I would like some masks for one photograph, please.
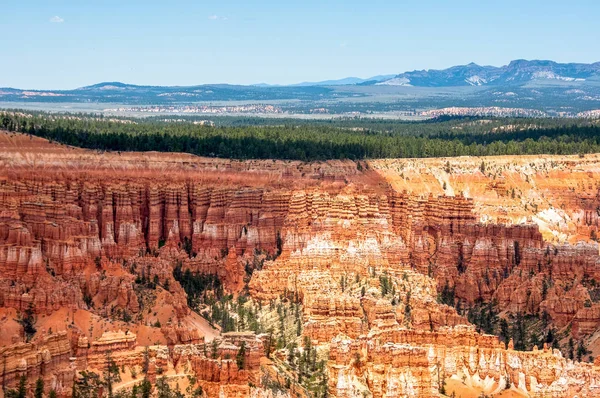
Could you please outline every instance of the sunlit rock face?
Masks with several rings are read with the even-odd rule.
[[[265,358],[266,336],[242,332],[222,334],[189,308],[185,291],[173,276],[174,268],[217,275],[227,293],[242,295],[247,291],[253,303],[300,302],[298,347],[306,337],[319,348],[319,356],[326,358],[327,386],[331,397],[434,397],[443,395],[516,394],[539,397],[599,396],[600,375],[595,364],[575,362],[543,344],[532,351],[518,351],[495,336],[480,334],[468,321],[465,310],[480,302],[495,302],[500,315],[544,316],[549,325],[562,334],[561,349],[572,338],[596,354],[596,335],[600,323],[598,245],[588,239],[598,225],[597,157],[514,158],[406,160],[373,161],[360,171],[354,162],[235,161],[199,158],[182,154],[96,153],[56,145],[28,137],[1,135],[0,148],[0,352],[7,365],[0,373],[3,385],[14,387],[23,374],[31,384],[40,376],[61,396],[70,396],[73,383],[83,369],[105,371],[108,351],[119,367],[147,368],[147,377],[154,383],[162,373],[193,376],[208,396],[245,397],[306,396],[306,392],[292,379],[286,391],[274,392],[265,380],[286,380],[295,370],[281,371],[286,349]],[[20,321],[32,315],[38,332],[29,337]],[[449,290],[462,311],[442,303],[441,294]],[[236,358],[244,345],[244,361]],[[143,287],[150,282],[157,288],[151,291]]]
[[[473,201],[462,197],[418,197],[403,192],[365,199],[361,196],[339,195],[335,197],[300,192],[293,195],[286,221],[284,250],[279,257],[254,274],[250,284],[251,295],[258,300],[271,300],[280,295],[298,294],[303,303],[303,334],[314,342],[329,347],[329,389],[335,396],[348,397],[371,395],[378,397],[435,396],[450,392],[476,391],[495,395],[507,390],[530,396],[571,396],[575,394],[599,394],[595,384],[600,374],[593,365],[574,364],[558,351],[545,347],[528,352],[516,351],[493,336],[480,334],[453,308],[437,303],[439,283],[452,286],[457,296],[466,304],[495,299],[506,308],[516,307],[515,311],[536,313],[545,308],[558,325],[573,322],[577,333],[594,330],[594,308],[577,311],[589,297],[584,287],[545,290],[540,283],[537,291],[532,288],[545,274],[532,268],[542,261],[556,280],[567,281],[578,272],[591,271],[598,258],[594,245],[550,245],[544,241],[536,225],[481,224],[473,214]],[[374,203],[374,210],[364,211],[357,203]]]

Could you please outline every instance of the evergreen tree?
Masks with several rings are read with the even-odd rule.
[[[41,398],[43,397],[44,389],[44,382],[42,378],[40,376],[36,381],[34,393],[34,398]]]
[[[245,369],[246,359],[246,345],[245,341],[241,341],[240,347],[236,356],[236,362],[238,369]]]
[[[175,395],[171,389],[166,378],[166,376],[163,376],[158,379],[157,378],[156,384],[157,398],[174,398]]]
[[[150,398],[151,396],[152,387],[150,381],[145,377],[141,383],[140,386],[140,392],[141,398]]]
[[[120,371],[118,365],[114,361],[109,351],[106,355],[107,364],[107,368],[104,374],[104,384],[107,388],[108,398],[113,398],[113,383],[121,381]]]
[[[6,398],[26,398],[27,392],[27,379],[26,375],[22,375],[20,376],[18,385],[16,389],[10,389],[6,390],[5,395]]]

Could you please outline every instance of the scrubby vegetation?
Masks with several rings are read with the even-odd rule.
[[[26,341],[30,341],[33,337],[37,331],[35,324],[36,321],[34,313],[34,309],[31,303],[21,316],[17,320],[21,325],[26,338]]]
[[[583,341],[575,341],[571,338],[567,340],[568,332],[564,330],[560,332],[551,326],[550,315],[546,312],[535,314],[510,313],[500,316],[495,302],[485,303],[481,302],[466,310],[468,321],[476,325],[478,332],[497,335],[506,345],[512,340],[515,350],[524,351],[531,351],[535,345],[540,348],[545,344],[553,348],[560,349],[567,358],[581,360],[586,359],[591,361],[591,357],[586,357],[589,353],[585,347]]]

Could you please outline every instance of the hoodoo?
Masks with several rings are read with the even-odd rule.
[[[227,161],[180,154],[140,153],[100,153],[62,146],[20,134],[1,133],[0,142],[0,360],[0,379],[6,392],[44,380],[44,390],[66,398],[93,386],[121,394],[139,388],[185,390],[187,395],[217,397],[331,396],[342,397],[532,396],[539,397],[600,396],[597,332],[600,326],[600,259],[597,243],[588,238],[598,227],[600,157],[596,155],[540,158],[496,157],[482,159],[374,160],[358,167],[356,162]]]

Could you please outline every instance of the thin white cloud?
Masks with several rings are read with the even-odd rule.
[[[224,16],[212,15],[207,18],[210,20],[220,20],[224,21],[228,19],[228,18]]]
[[[64,19],[59,16],[54,16],[48,20],[52,23],[63,23],[64,21]]]

